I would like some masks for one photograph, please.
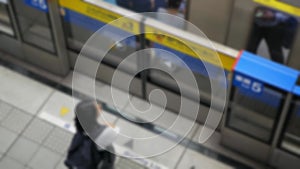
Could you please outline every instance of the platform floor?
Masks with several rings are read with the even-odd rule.
[[[0,86],[0,169],[66,169],[63,163],[66,156],[66,152],[72,138],[74,131],[72,124],[74,116],[73,100],[70,94],[70,88],[72,84],[72,73],[65,78],[57,77],[42,71],[29,70],[0,60],[0,77],[1,81]],[[200,124],[196,124],[188,136],[185,144],[180,144],[170,151],[158,156],[146,159],[148,163],[159,168],[178,169],[206,169],[259,168],[263,169],[265,167],[251,160],[223,147],[219,144],[220,140],[220,134],[216,132],[208,142],[203,145],[197,145],[197,139],[202,127]],[[151,130],[131,123],[115,115],[108,112],[104,112],[105,117],[111,122],[123,129],[127,129],[127,133],[151,133]],[[144,151],[151,151],[151,148],[142,146],[135,142],[130,143],[126,140],[115,144],[117,152],[124,153],[140,154]],[[119,169],[152,168],[141,165],[139,160],[121,158],[117,157],[116,168]],[[109,93],[109,87],[101,82],[96,82],[96,88],[97,96],[102,96],[97,99],[109,105],[113,103]],[[128,100],[123,92],[119,91],[119,98],[123,104],[121,104],[120,109],[125,112],[131,113],[135,115],[134,111],[128,108]],[[169,123],[168,119],[176,117],[174,113],[166,111],[166,118],[152,125],[163,127]],[[143,107],[148,106],[146,102],[131,95],[131,99],[138,107]],[[158,149],[161,144],[172,144],[173,140],[160,136],[160,144],[156,144]],[[87,95],[90,91],[86,91],[82,88],[77,88],[78,94]],[[181,130],[176,128],[171,131],[178,136],[183,134]],[[189,119],[184,119],[183,124],[188,123]],[[84,75],[80,78],[90,79]],[[77,102],[81,99],[78,95]]]

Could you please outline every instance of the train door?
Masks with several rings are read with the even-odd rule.
[[[226,115],[225,125],[222,130],[222,144],[251,157],[266,163],[269,161],[271,151],[274,138],[278,137],[277,127],[279,123],[286,106],[290,100],[290,92],[294,86],[298,75],[297,71],[254,55],[247,52],[243,52],[233,72],[232,84],[228,109]]]
[[[1,43],[0,50],[11,54],[17,57],[22,58],[23,56],[21,51],[20,53],[21,45],[21,44],[19,40],[19,35],[17,31],[16,30],[16,21],[15,19],[11,1],[7,0],[0,0],[0,41],[4,43]]]
[[[300,86],[296,86],[293,92],[294,95],[288,111],[287,117],[284,124],[282,128],[283,128],[278,144],[275,144],[276,148],[273,154],[272,153],[271,165],[279,169],[284,169],[288,167],[290,169],[298,169],[300,166]]]
[[[68,62],[65,50],[64,43],[62,27],[60,22],[58,6],[56,1],[38,0],[10,0],[11,6],[13,10],[13,16],[16,22],[18,35],[19,35],[18,39],[21,44],[21,48],[15,49],[14,45],[10,45],[10,49],[19,51],[23,57],[25,61],[34,64],[43,68],[53,73],[61,75],[66,75],[69,69]]]

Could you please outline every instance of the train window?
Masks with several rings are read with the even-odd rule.
[[[274,61],[282,64],[286,63],[291,49],[293,44],[294,39],[298,25],[298,19],[290,15],[283,12],[279,11],[266,7],[259,7],[254,11],[254,16],[252,30],[248,39],[248,43],[246,49],[251,52],[270,59]]]
[[[51,27],[50,22],[49,14],[45,11],[39,10],[25,3],[25,1],[15,0],[13,0],[14,7],[16,12],[22,38],[23,41],[34,46],[42,49],[52,53],[56,53],[56,49],[54,44],[54,40]],[[45,2],[43,1],[38,1],[41,2]]]
[[[298,98],[297,100],[293,101],[292,106],[289,113],[290,113],[289,116],[288,120],[286,122],[286,128],[283,134],[283,139],[281,143],[281,148],[282,148],[294,154],[299,155],[300,155],[300,99]]]
[[[227,121],[227,125],[232,128],[245,134],[265,142],[270,142],[273,132],[275,123],[280,112],[284,96],[281,92],[272,89],[265,86],[262,93],[258,94],[247,90],[238,88],[234,88],[234,89],[230,105],[229,106],[229,117]]]
[[[8,9],[8,5],[5,3],[0,1],[0,32],[10,35],[10,36],[14,36],[14,33],[11,22]]]
[[[211,86],[206,67],[204,65],[202,61],[193,57],[170,48],[153,42],[152,46],[156,49],[162,49],[160,50],[156,50],[151,58],[151,66],[159,69],[154,69],[150,71],[150,78],[151,82],[157,85],[172,91],[186,97],[194,100],[198,100],[198,96],[196,91],[200,91],[201,95],[201,100],[203,103],[210,104],[211,94]],[[191,80],[190,74],[191,76],[190,71],[192,71],[194,78],[197,82],[198,88],[195,88]],[[178,79],[174,80],[167,72],[170,72],[177,75]],[[178,85],[177,85],[179,81],[182,85],[182,89],[180,92]]]
[[[164,0],[142,0],[144,1],[136,0],[117,0],[115,1],[118,6],[119,6],[132,11],[140,13],[145,12],[157,12],[164,13],[177,16],[184,19],[185,17],[187,0],[168,0],[170,1]],[[169,17],[162,15],[156,15],[153,13],[146,15],[155,18],[166,24],[173,26],[180,29],[184,29],[185,28],[184,21],[181,21],[177,19],[172,19]],[[110,2],[113,0],[107,0],[106,1]]]
[[[88,39],[94,35],[101,39],[101,41],[107,43],[111,43],[111,48],[108,53],[104,54],[102,48],[101,44],[91,49],[91,52],[87,54],[87,57],[94,59],[98,58],[99,54],[102,53],[105,55],[103,62],[108,65],[113,67],[117,67],[128,55],[136,51],[136,37],[125,31],[115,27],[106,25],[107,24],[98,20],[90,17],[78,12],[71,10],[67,8],[62,8],[61,12],[64,28],[67,44],[68,49],[74,52],[79,54],[79,53],[86,43]],[[122,70],[128,73],[134,73],[137,68],[137,62],[136,58],[131,58],[134,60],[125,60],[124,63],[125,66],[121,67]],[[126,36],[131,36],[121,41],[120,41],[122,37]],[[117,43],[114,42],[118,41]]]

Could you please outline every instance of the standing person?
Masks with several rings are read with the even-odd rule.
[[[157,12],[164,13],[177,16],[178,17],[183,19],[179,19],[175,17],[171,17],[164,15],[158,15],[157,18],[159,20],[166,24],[173,26],[180,29],[184,29],[185,27],[184,14],[179,11],[179,8],[181,4],[181,0],[169,0],[168,3],[168,7],[167,9],[163,8],[159,8]]]
[[[138,13],[149,12],[153,12],[155,7],[155,0],[116,0],[117,5],[126,9],[128,9]]]
[[[256,10],[255,15],[254,24],[251,35],[250,34],[250,39],[247,46],[247,50],[253,53],[256,53],[259,45],[262,39],[265,39],[268,46],[269,52],[273,61],[280,63],[284,63],[284,59],[283,52],[282,48],[284,43],[285,30],[286,23],[288,20],[289,16],[281,12],[273,10],[269,8],[264,7],[260,7]]]
[[[116,0],[116,3],[117,5],[126,9],[130,9],[131,0]]]
[[[80,102],[76,107],[75,110],[76,113],[75,122],[76,129],[77,131],[73,138],[70,146],[68,151],[67,158],[65,161],[65,165],[70,169],[101,169],[99,168],[108,169],[112,169],[114,164],[115,156],[104,149],[109,149],[113,152],[112,142],[116,139],[117,135],[112,128],[105,125],[98,123],[97,119],[101,114],[101,106],[94,101],[90,100]],[[101,147],[97,146],[100,145]],[[95,142],[92,141],[95,140]]]
[[[132,6],[132,10],[138,13],[149,12],[153,12],[155,7],[155,1],[153,0],[131,0]]]

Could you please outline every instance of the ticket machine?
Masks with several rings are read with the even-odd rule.
[[[298,72],[292,69],[265,59],[250,53],[244,51],[242,52],[233,69],[232,79],[228,106],[226,114],[225,123],[222,129],[222,144],[241,153],[266,163],[270,160],[270,155],[274,139],[280,138],[279,137],[278,127],[283,123],[282,116],[286,112],[292,97],[292,92],[298,76]]]

